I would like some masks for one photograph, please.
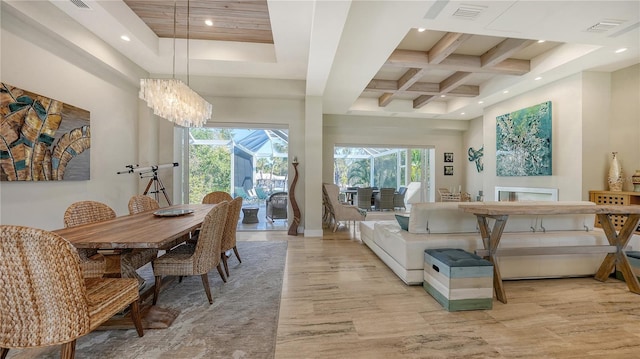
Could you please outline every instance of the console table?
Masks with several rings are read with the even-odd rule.
[[[489,202],[473,203],[461,204],[459,208],[466,212],[476,215],[485,251],[477,251],[478,254],[490,260],[494,266],[494,288],[497,299],[504,303],[507,301],[497,260],[497,255],[575,254],[580,253],[608,253],[593,278],[605,282],[616,265],[624,277],[630,291],[640,295],[640,284],[632,270],[624,250],[635,229],[640,221],[640,206],[627,205],[590,205],[579,202]],[[606,246],[567,246],[524,248],[513,248],[498,250],[501,237],[507,221],[510,215],[553,215],[556,214],[595,214],[599,221],[610,245]],[[618,233],[612,221],[612,216],[619,216],[626,219]],[[488,218],[495,219],[493,229],[489,229]]]

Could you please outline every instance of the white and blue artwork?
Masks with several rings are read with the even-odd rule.
[[[543,176],[552,174],[552,107],[551,100],[540,104],[499,116],[496,119],[496,176]]]

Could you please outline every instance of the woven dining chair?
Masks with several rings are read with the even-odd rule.
[[[243,199],[240,196],[230,202],[228,213],[226,217],[225,226],[221,247],[221,259],[223,263],[225,271],[227,277],[229,277],[229,270],[227,260],[230,256],[227,256],[227,251],[233,250],[236,257],[241,264],[242,262],[237,249],[236,242],[236,232],[242,206]]]
[[[65,227],[71,227],[89,223],[97,222],[112,219],[116,217],[115,211],[103,203],[91,201],[82,201],[71,204],[66,210],[63,217]],[[84,249],[77,249],[80,259],[80,264],[85,278],[97,278],[102,277],[106,269],[105,258],[94,249]]]
[[[0,229],[0,275],[2,286],[0,293],[0,357],[5,359],[10,349],[22,349],[58,345],[62,345],[61,358],[65,359],[74,358],[76,339],[90,332],[110,318],[128,307],[131,307],[131,316],[139,337],[144,335],[139,310],[139,296],[137,280],[129,278],[84,278],[80,265],[80,259],[74,246],[57,234],[44,230],[20,226],[2,225]]]
[[[172,249],[158,258],[154,262],[155,288],[153,300],[154,306],[157,302],[162,282],[162,276],[185,276],[200,275],[209,303],[213,304],[207,273],[215,267],[221,276],[225,276],[221,267],[221,259],[220,252],[225,223],[229,208],[229,203],[225,201],[216,205],[206,216],[202,224],[198,240],[194,242],[187,242]]]
[[[215,191],[207,194],[202,200],[202,204],[216,204],[225,201],[231,202],[233,199],[231,195],[229,193],[221,191]]]
[[[146,195],[135,195],[130,198],[128,205],[128,209],[130,214],[135,214],[147,211],[159,209],[160,207],[159,203],[154,199]]]
[[[98,222],[112,219],[116,217],[116,213],[112,208],[105,204],[97,201],[80,201],[71,204],[66,210],[64,216],[64,223],[65,227],[70,227]],[[137,278],[140,285],[144,285],[144,279],[139,276],[136,272],[137,269],[157,258],[158,249],[136,249],[121,255],[121,276],[131,278]],[[81,260],[81,264],[85,277],[100,277],[104,274],[105,268],[105,261],[103,256],[98,254],[96,250],[78,249]],[[102,267],[100,273],[93,262],[98,260],[102,260]]]

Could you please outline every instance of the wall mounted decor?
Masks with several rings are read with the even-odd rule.
[[[447,176],[452,176],[453,174],[453,166],[444,166],[444,175]]]
[[[453,153],[449,152],[445,152],[444,155],[444,162],[454,162],[453,158]]]
[[[481,148],[476,151],[471,146],[468,150],[468,160],[471,162],[475,162],[476,168],[478,173],[482,172],[483,170],[483,164],[482,160],[483,154],[483,145]]]
[[[551,100],[540,104],[496,117],[496,176],[543,176],[552,174],[552,111]]]
[[[0,121],[0,181],[38,181],[61,180],[89,180],[90,172],[90,129],[90,112],[53,99],[18,88],[5,83],[0,83],[0,113],[2,117]]]

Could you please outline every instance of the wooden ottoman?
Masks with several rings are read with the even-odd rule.
[[[493,267],[492,263],[474,254],[465,251],[461,249],[444,248],[442,249],[425,249],[424,254],[424,275],[423,288],[448,311],[491,309],[493,300]]]

